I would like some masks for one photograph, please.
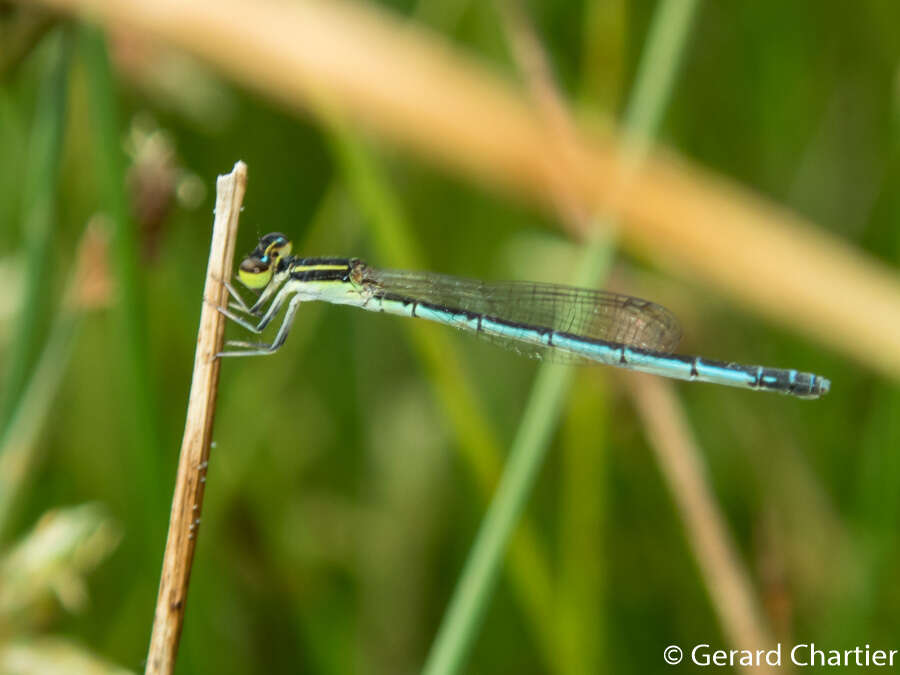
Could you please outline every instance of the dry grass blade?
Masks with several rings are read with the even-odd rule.
[[[183,621],[190,574],[199,526],[214,416],[220,362],[214,356],[222,349],[226,319],[216,308],[227,304],[227,292],[222,283],[231,273],[239,216],[247,181],[247,166],[242,162],[237,162],[231,174],[219,177],[211,248],[204,291],[194,369],[170,519],[170,523],[146,668],[146,673],[173,673]]]
[[[751,582],[734,549],[728,528],[719,510],[703,470],[701,456],[692,439],[689,426],[669,385],[654,378],[627,378],[632,395],[653,443],[658,463],[665,476],[685,524],[693,550],[727,636],[735,648],[752,645],[756,648],[768,648],[770,632],[758,612]],[[574,146],[574,128],[563,103],[557,95],[539,44],[514,0],[499,3],[504,12],[505,25],[514,45],[520,66],[528,74],[530,87],[557,139],[554,148],[571,156]],[[643,159],[648,144],[641,135],[636,134],[623,161],[623,169],[619,184],[624,190]],[[585,210],[565,205],[573,200],[566,190],[558,194],[567,220],[576,227],[585,222],[577,216]]]
[[[670,384],[662,379],[640,374],[630,374],[623,378],[639,413],[660,467],[684,522],[686,533],[725,635],[731,645],[748,650],[769,649],[774,642],[760,615],[749,574],[742,566],[722,515],[710,490],[701,456]],[[769,668],[764,664],[745,669],[755,672],[769,672]]]
[[[574,194],[569,178],[573,169],[572,163],[578,152],[578,136],[576,127],[553,77],[550,65],[542,47],[524,11],[516,0],[500,0],[497,5],[502,17],[502,24],[516,62],[546,128],[548,137],[547,151],[551,161],[549,167],[552,171],[548,176],[549,196],[556,205],[560,216],[571,228],[584,230],[593,226],[593,214],[586,209],[580,195]],[[613,227],[613,223],[602,223],[599,227]]]
[[[135,0],[45,0],[46,4],[123,25],[181,47],[219,67],[233,79],[290,105],[307,108],[312,100],[327,100],[340,106],[385,137],[465,173],[553,206],[555,161],[547,156],[545,122],[520,92],[430,34],[373,8],[339,2],[287,3],[214,0],[139,2]],[[616,143],[579,129],[578,155],[572,159],[571,189],[591,208],[622,213],[624,244],[656,259],[661,266],[728,294],[752,310],[845,353],[892,378],[900,377],[900,280],[894,270],[814,228],[811,224],[712,176],[658,155],[649,157],[624,194],[620,191],[621,154]]]

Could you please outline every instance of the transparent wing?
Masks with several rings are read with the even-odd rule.
[[[655,303],[625,295],[561,285],[526,282],[485,282],[429,273],[368,269],[364,278],[382,291],[417,300],[540,328],[663,352],[671,352],[676,348],[681,336],[681,330],[677,320],[670,311]],[[527,356],[568,363],[587,361],[575,354],[478,332],[481,337]]]

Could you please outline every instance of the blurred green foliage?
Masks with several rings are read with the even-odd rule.
[[[139,670],[146,651],[190,376],[212,215],[214,177],[243,158],[251,174],[237,251],[250,250],[259,234],[278,229],[292,236],[300,253],[355,255],[382,266],[397,265],[391,235],[377,229],[348,176],[334,130],[234,87],[183,56],[162,54],[184,85],[165,88],[112,53],[118,72],[114,100],[99,103],[96,56],[83,34],[73,54],[52,239],[41,261],[43,298],[33,318],[41,333],[32,354],[50,337],[85,223],[108,204],[109,167],[98,166],[104,133],[128,148],[126,184],[134,244],[111,248],[114,295],[107,310],[87,313],[36,445],[36,463],[10,513],[2,547],[12,546],[48,508],[100,501],[124,534],[118,549],[88,580],[90,604],[74,614],[58,607],[45,624],[128,669]],[[318,672],[415,672],[423,660],[484,510],[484,500],[459,450],[460,439],[428,369],[398,318],[309,305],[279,355],[224,364],[207,493],[179,664],[179,673]],[[685,383],[677,387],[708,465],[708,475],[777,638],[843,648],[861,644],[890,647],[900,628],[897,533],[900,432],[900,390],[843,358],[728,307],[721,298],[622,256],[620,263],[640,292],[672,307],[685,320],[685,352],[817,371],[832,379],[832,394],[817,403]],[[683,155],[773,198],[892,266],[900,263],[900,76],[900,5],[873,1],[702,4],[660,138]],[[725,643],[679,519],[628,399],[608,372],[579,372],[563,424],[527,510],[560,607],[535,620],[506,579],[490,606],[469,667],[472,672],[644,672],[660,670],[666,644]],[[351,131],[414,231],[408,245],[424,269],[480,278],[569,279],[576,252],[548,217]],[[529,9],[565,92],[582,116],[618,116],[641,51],[653,3],[595,2],[532,4]],[[0,307],[0,376],[8,377],[27,268],[23,166],[33,159],[28,139],[41,114],[38,91],[56,51],[46,38],[4,77],[0,91]],[[535,365],[461,335],[449,334],[462,377],[502,448],[514,437]],[[395,11],[418,15],[458,45],[517,79],[496,13],[488,3],[390,3]],[[559,626],[556,659],[542,643],[545,626]],[[137,342],[129,344],[128,320],[147,326]],[[118,120],[104,120],[97,105],[112,105]],[[136,394],[135,372],[149,378]]]

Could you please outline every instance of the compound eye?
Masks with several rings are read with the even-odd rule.
[[[269,252],[274,259],[282,258],[290,255],[292,248],[292,243],[285,238],[281,238],[270,246]]]

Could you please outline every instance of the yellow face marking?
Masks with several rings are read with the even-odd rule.
[[[272,266],[268,264],[261,264],[258,260],[250,258],[246,258],[241,264],[238,270],[238,278],[245,286],[251,289],[256,290],[263,288],[268,284],[272,277],[273,273]]]

